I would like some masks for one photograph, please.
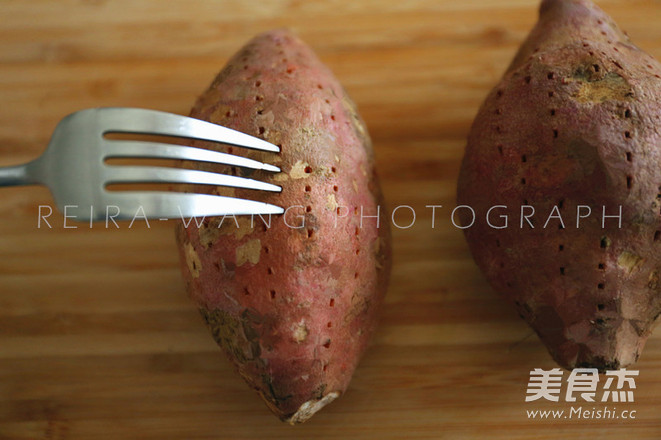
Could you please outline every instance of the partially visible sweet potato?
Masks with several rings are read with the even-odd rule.
[[[495,289],[514,304],[524,319],[535,329],[557,362],[567,368],[586,366],[612,370],[636,361],[661,310],[661,130],[661,64],[635,46],[604,12],[587,0],[543,0],[539,20],[502,79],[487,98],[475,120],[470,133],[458,185],[458,203],[473,206],[480,220],[492,206],[505,205],[516,214],[524,204],[535,208],[534,230],[516,215],[505,229],[493,229],[483,219],[465,232],[475,260]],[[622,207],[622,223],[602,215],[616,215]],[[545,226],[556,205],[563,222],[553,217]],[[465,210],[467,225],[471,220]]]
[[[281,146],[281,154],[253,152],[244,155],[280,166],[284,172],[274,175],[254,171],[251,177],[281,185],[282,194],[258,193],[247,190],[228,191],[220,188],[216,192],[272,203],[290,209],[286,216],[272,218],[268,227],[257,216],[252,225],[249,216],[237,219],[226,218],[220,228],[221,218],[208,219],[201,228],[180,225],[176,231],[188,291],[202,313],[215,338],[248,384],[257,391],[276,415],[291,423],[302,422],[344,392],[374,329],[379,307],[385,295],[390,266],[390,238],[387,222],[365,217],[361,222],[361,214],[374,215],[383,203],[373,164],[372,150],[366,127],[340,84],[304,43],[287,31],[272,31],[257,37],[234,56],[196,103],[190,115],[263,138]],[[235,170],[240,176],[249,174],[243,170]]]

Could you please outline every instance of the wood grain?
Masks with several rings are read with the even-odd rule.
[[[170,222],[110,230],[96,228],[63,229],[61,220],[51,228],[37,228],[38,205],[52,203],[44,188],[2,189],[0,197],[0,439],[386,439],[554,439],[571,437],[657,439],[661,436],[658,396],[661,392],[661,333],[651,338],[637,367],[640,371],[634,401],[625,408],[637,410],[637,420],[528,420],[525,409],[568,409],[569,404],[525,404],[524,399],[530,369],[555,367],[542,345],[510,307],[499,301],[474,265],[460,231],[449,220],[465,137],[479,104],[501,74],[535,20],[537,3],[531,0],[419,0],[313,1],[291,0],[249,1],[63,0],[1,0],[0,9],[0,166],[22,162],[42,152],[57,121],[70,112],[91,106],[137,106],[184,113],[232,53],[257,32],[277,27],[292,27],[333,70],[357,102],[374,138],[378,166],[389,206],[412,205],[417,215],[414,228],[394,230],[395,267],[380,330],[356,373],[348,393],[301,427],[281,425],[233,372],[184,293]],[[650,0],[604,0],[599,2],[646,51],[661,58],[661,2]],[[430,204],[443,205],[432,228]]]

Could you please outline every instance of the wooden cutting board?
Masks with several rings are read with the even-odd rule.
[[[661,332],[651,338],[639,363],[635,402],[615,405],[621,410],[636,410],[636,420],[530,420],[526,409],[569,409],[569,403],[524,403],[530,369],[555,367],[543,346],[509,306],[501,304],[474,265],[460,231],[451,225],[448,213],[454,202],[455,184],[467,130],[484,96],[493,87],[536,18],[537,2],[529,0],[300,1],[70,0],[1,0],[0,9],[0,166],[31,159],[43,150],[57,121],[69,112],[92,106],[140,106],[184,114],[231,54],[256,33],[285,25],[297,31],[335,72],[360,107],[375,142],[377,162],[389,206],[410,205],[417,213],[415,227],[394,230],[394,271],[381,326],[347,393],[303,426],[291,427],[280,423],[234,373],[185,295],[170,223],[138,224],[132,229],[64,229],[61,216],[53,216],[52,228],[38,226],[38,206],[52,204],[46,189],[40,188],[0,189],[0,439],[402,439],[406,438],[457,439],[660,438]],[[661,58],[661,3],[657,0],[604,0],[599,2],[647,52]],[[432,229],[430,204],[442,205]]]

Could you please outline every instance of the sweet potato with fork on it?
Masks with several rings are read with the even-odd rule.
[[[257,391],[276,415],[291,424],[302,422],[344,392],[375,327],[377,312],[385,294],[390,270],[390,236],[387,222],[364,216],[384,213],[381,193],[373,165],[373,153],[366,127],[340,84],[305,44],[289,32],[280,30],[259,35],[234,56],[196,103],[190,115],[263,138],[281,147],[281,154],[247,151],[246,156],[279,166],[283,172],[273,175],[260,171],[228,170],[283,186],[281,194],[217,188],[218,193],[268,202],[290,209],[285,215],[271,218],[269,226],[257,216],[252,224],[250,217],[208,219],[200,229],[193,222],[176,230],[188,292],[199,308],[214,336],[248,384]],[[228,151],[230,147],[208,147]]]

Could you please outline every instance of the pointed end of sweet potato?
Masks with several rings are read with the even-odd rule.
[[[538,21],[526,40],[520,48],[507,70],[507,73],[517,69],[533,58],[547,52],[588,41],[592,44],[604,43],[610,46],[613,42],[629,40],[610,16],[590,0],[543,0],[540,5]]]
[[[339,397],[341,393],[339,391],[335,391],[329,393],[318,399],[314,399],[307,401],[300,405],[298,409],[292,414],[283,414],[281,409],[273,405],[273,403],[266,399],[264,399],[269,407],[282,421],[292,425],[302,424],[308,420],[315,414],[327,405]]]
[[[313,400],[306,402],[300,406],[296,413],[284,420],[289,424],[294,425],[302,423],[308,420],[317,412],[336,399],[341,394],[338,392],[331,392],[322,397],[321,399]]]
[[[564,329],[562,336],[551,337],[547,334],[541,336],[551,355],[560,366],[569,370],[576,368],[595,368],[602,372],[626,367],[636,363],[648,336],[639,334],[627,320],[622,320],[619,325],[609,328],[608,322],[598,322],[588,321],[575,325],[568,329]],[[600,337],[595,337],[595,332],[599,333]]]

